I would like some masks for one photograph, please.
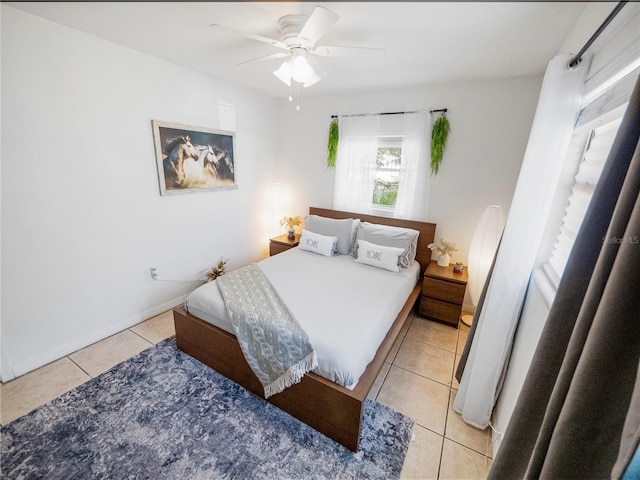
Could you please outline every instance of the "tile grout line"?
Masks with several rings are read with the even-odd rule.
[[[449,383],[449,393],[447,401],[447,410],[446,415],[444,432],[442,445],[441,449],[440,458],[438,469],[438,479],[440,478],[440,474],[442,467],[442,461],[444,453],[444,449],[445,441],[448,439],[447,434],[449,418],[449,414],[451,406],[452,396],[453,377],[455,373],[455,356],[457,353],[458,348],[458,344],[460,337],[460,330],[458,324],[458,330],[456,336],[456,343],[454,355],[454,361],[452,367],[451,375]]]
[[[442,350],[449,353],[454,353],[452,354],[457,355],[457,351],[447,349],[429,342],[419,339],[412,338],[411,341],[414,341],[435,348]]]
[[[8,382],[2,383],[2,387],[22,377],[25,377],[40,369],[60,360],[67,359],[84,374],[89,378],[75,386],[70,390],[63,391],[53,399],[58,398],[62,395],[98,377],[92,375],[77,362],[73,360],[72,355],[77,353],[98,343],[103,340],[100,340],[93,343],[68,354],[60,358],[29,372],[26,373]],[[128,330],[129,331],[149,344],[144,350],[146,350],[157,344],[137,333],[129,328],[124,329],[106,338],[109,338],[124,332]],[[134,356],[141,352],[135,354],[130,356],[126,359],[123,362],[128,360]],[[34,407],[33,409],[40,408],[43,404]],[[0,421],[0,426],[5,426],[5,424]],[[156,317],[152,317],[149,319],[145,320],[145,322],[152,319]],[[0,406],[3,400],[0,397]],[[103,374],[105,372],[101,372],[98,376]]]
[[[445,438],[451,442],[456,444],[476,454],[480,455],[483,459],[488,460],[493,460],[493,458],[487,455],[486,452],[481,452],[462,443],[451,438],[445,437]]]
[[[439,385],[446,387],[451,391],[453,388],[452,386],[429,377],[413,371],[393,363],[391,365],[400,369],[404,371],[418,376],[422,378],[433,382],[438,384]]]
[[[440,456],[440,460],[438,470],[438,478],[440,478],[440,473],[442,465],[442,459],[443,457],[445,440],[449,439],[447,438],[447,430],[449,419],[449,415],[451,404],[451,397],[452,389],[450,384],[449,387],[449,392],[447,400],[447,406],[445,419],[445,423],[443,437],[443,441]],[[455,368],[455,357],[454,359],[454,363],[452,368]],[[457,340],[456,343],[457,346]],[[449,381],[452,382],[452,380]]]
[[[391,367],[396,366],[394,363],[399,351],[407,337],[408,327],[407,330],[403,336],[402,341],[401,341],[398,349],[393,356],[393,358],[388,362],[389,358],[385,359],[385,363],[389,363],[390,366],[385,375],[375,396],[374,401],[377,401],[383,386],[388,377],[391,370]]]
[[[444,433],[440,433],[414,419],[416,425],[432,433],[437,435],[443,439],[443,444],[445,439],[465,448],[470,451],[481,455],[484,457],[493,458],[487,455],[487,452],[482,452],[459,441],[447,436],[447,425],[449,418],[449,408],[451,400],[451,393],[455,390],[451,387],[424,376],[418,374],[393,364],[390,366],[394,366],[403,370],[421,377],[435,382],[449,388],[449,396],[447,402],[447,412],[445,418],[445,426]],[[382,389],[382,387],[374,399],[377,401],[377,397]],[[389,373],[388,371],[385,377],[385,381]]]
[[[129,328],[128,329],[126,329],[137,336],[142,339],[149,343],[150,343],[150,347],[147,348],[149,348],[157,344],[134,331]]]
[[[451,377],[449,381],[449,394],[447,400],[447,415],[445,419],[444,426],[444,433],[442,436],[442,446],[440,449],[440,460],[438,464],[438,478],[440,478],[440,472],[442,469],[442,458],[444,454],[444,442],[448,439],[447,434],[447,429],[449,422],[449,409],[451,406],[451,395],[453,388],[453,376],[455,372],[456,366],[456,356],[458,352],[458,343],[460,340],[460,325],[458,322],[458,330],[456,333],[456,344],[455,351],[453,355],[453,364],[451,368]]]
[[[447,387],[448,391],[447,405],[445,417],[445,422],[443,435],[423,425],[416,421],[415,424],[426,430],[439,436],[442,440],[438,462],[437,478],[440,478],[440,474],[442,467],[445,440],[449,439],[446,435],[447,429],[447,425],[449,418],[449,410],[451,399],[451,394],[453,391],[453,376],[455,372],[455,362],[460,332],[459,328],[456,334],[456,343],[453,351],[447,349],[419,339],[409,338],[409,330],[413,321],[412,321],[401,343],[400,347],[394,356],[391,366],[394,366],[400,369],[436,383]],[[453,353],[453,362],[451,368],[451,374],[449,384],[445,384],[436,380],[395,364],[394,362],[400,350],[407,339],[415,341],[449,353]],[[451,441],[475,452],[474,450],[451,439]],[[385,381],[388,376],[391,369],[390,368],[385,377]],[[382,387],[376,396],[376,399],[382,389]]]
[[[83,368],[76,362],[71,358],[71,356],[91,346],[91,345],[78,350],[66,356],[71,362],[87,375],[88,375],[90,379],[96,378]],[[130,328],[126,328],[121,331],[114,334],[113,336],[117,335],[126,331],[128,331],[132,333],[143,340],[150,344],[148,347],[143,350],[145,350],[155,345],[155,344],[146,338],[138,334]],[[136,355],[133,355],[122,361],[126,361]],[[95,342],[93,345],[99,342]]]
[[[441,434],[434,430],[428,427],[421,424],[416,421],[415,424],[424,429],[442,438],[444,442],[445,439],[462,447],[485,458],[492,460],[494,459],[490,456],[486,455],[486,452],[482,452],[476,449],[464,444],[459,441]]]
[[[83,349],[81,349],[79,350],[68,355],[65,357],[68,359],[83,372],[91,379],[95,378],[88,372],[84,369],[76,362],[70,357],[75,353]],[[86,381],[82,383],[82,384],[86,383]]]
[[[389,369],[385,375],[384,374],[384,378],[381,383],[377,393],[376,394],[374,399],[373,400],[377,402],[381,391],[384,384],[387,379],[388,376],[390,371],[391,371],[391,368],[389,368]],[[394,365],[391,362],[390,367]]]

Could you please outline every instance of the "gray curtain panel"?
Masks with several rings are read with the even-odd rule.
[[[536,478],[621,478],[640,442],[640,383],[638,376],[640,349],[640,150],[638,143],[640,132],[640,82],[638,82],[576,240],[515,409],[489,475],[489,479]]]

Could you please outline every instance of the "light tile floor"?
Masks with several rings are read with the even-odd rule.
[[[402,474],[402,479],[486,479],[491,462],[490,430],[481,431],[466,424],[451,408],[459,385],[453,376],[469,330],[462,323],[459,330],[411,315],[408,320],[390,354],[369,396],[377,401],[405,414],[416,420],[413,440],[410,445]],[[5,384],[0,384],[0,422],[4,425],[111,368],[117,364],[175,333],[172,312],[169,311]]]
[[[490,429],[481,431],[465,423],[458,414],[453,411],[453,403],[459,385],[454,375],[470,329],[461,322],[458,329],[410,315],[369,396],[377,401],[403,413],[416,421],[413,432],[415,437],[410,445],[401,478],[408,479],[486,479],[492,461],[491,436]]]

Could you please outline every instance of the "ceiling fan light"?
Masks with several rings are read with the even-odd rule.
[[[291,76],[296,82],[303,83],[307,82],[311,77],[314,73],[312,68],[307,61],[303,56],[296,56],[293,60],[291,68]]]
[[[275,76],[288,86],[291,86],[291,66],[289,61],[285,61],[278,69],[273,72]]]
[[[310,75],[309,79],[304,82],[303,87],[306,88],[311,86],[317,83],[322,77],[314,70],[312,70],[312,74]]]

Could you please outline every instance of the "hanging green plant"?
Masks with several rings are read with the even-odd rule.
[[[444,112],[435,122],[433,126],[431,144],[431,170],[433,174],[437,174],[441,163],[449,132],[450,132],[450,124]]]
[[[337,119],[333,119],[330,125],[329,131],[328,144],[328,149],[327,168],[334,168],[336,164],[336,158],[338,146],[339,139],[339,135],[338,124]]]

